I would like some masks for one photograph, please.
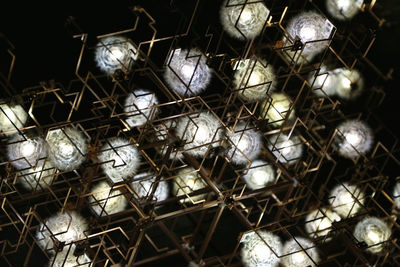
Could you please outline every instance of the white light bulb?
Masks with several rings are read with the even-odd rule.
[[[300,29],[300,38],[301,38],[303,42],[311,41],[311,40],[315,39],[316,33],[316,31],[314,27],[304,27]]]
[[[182,67],[181,72],[185,78],[189,80],[192,76],[194,72],[195,66],[187,64]]]
[[[258,74],[260,73],[257,73],[253,72],[250,76],[248,84],[248,86],[252,86],[260,84],[262,80],[260,75]]]
[[[241,21],[239,22],[245,23],[251,20],[252,18],[252,13],[249,9],[245,8],[242,12],[239,20]]]
[[[266,251],[265,249],[265,245],[261,243],[257,245],[254,248],[254,252],[257,257],[263,257]]]
[[[357,120],[347,120],[339,125],[337,128],[338,133],[335,139],[335,143],[337,144],[340,155],[350,159],[354,159],[364,154],[370,150],[372,146],[373,142],[373,133],[369,126],[365,122]]]
[[[261,185],[265,183],[265,178],[267,175],[268,174],[264,171],[260,170],[256,170],[253,174],[251,178],[251,181],[258,185]]]
[[[189,188],[193,188],[195,184],[195,180],[193,179],[188,179],[186,183],[186,184]]]
[[[346,77],[343,77],[342,82],[343,87],[350,89],[351,87],[351,85],[352,81]]]
[[[368,231],[367,235],[370,240],[375,244],[380,242],[380,238],[379,234],[375,231],[373,230],[369,230],[371,231]]]
[[[111,56],[114,61],[119,61],[123,58],[124,54],[120,48],[116,47],[112,47],[110,50]]]
[[[29,141],[26,141],[21,144],[22,155],[25,157],[27,157],[32,156],[36,149],[36,147],[34,143]]]
[[[74,151],[74,146],[70,143],[64,142],[60,144],[60,148],[66,156],[67,155],[71,155]]]
[[[208,130],[204,127],[200,127],[197,129],[196,138],[195,136],[196,140],[197,140],[201,142],[205,141],[209,135],[208,132]]]
[[[307,259],[305,253],[303,252],[299,252],[292,255],[292,257],[293,263],[297,263],[298,264],[302,263]]]
[[[249,141],[251,140],[248,140],[247,136],[243,135],[237,146],[239,150],[243,151],[244,150],[248,148],[249,146]]]

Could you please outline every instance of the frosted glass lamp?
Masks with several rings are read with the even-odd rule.
[[[348,120],[340,124],[337,128],[337,134],[335,140],[335,142],[338,147],[338,153],[345,158],[354,159],[360,156],[365,154],[372,148],[373,142],[373,133],[371,129],[365,122],[359,120],[353,119],[355,120]]]
[[[334,187],[330,193],[329,197],[331,206],[333,211],[343,218],[351,217],[358,213],[362,208],[362,206],[365,202],[365,196],[363,192],[356,185],[352,185],[346,182],[338,185]]]
[[[16,133],[17,128],[23,128],[28,118],[28,115],[21,105],[0,104],[0,132],[8,132],[7,135],[11,134]]]
[[[271,92],[275,90],[277,81],[273,67],[264,60],[254,58],[254,59],[239,60],[234,68],[235,73],[233,80],[233,85],[236,90],[239,89],[238,96],[244,100],[249,101],[262,100],[267,97],[267,92]]]
[[[18,182],[26,189],[31,191],[42,190],[50,186],[56,177],[55,175],[57,171],[57,169],[53,167],[51,163],[45,159],[41,159],[34,167],[27,169],[22,170],[18,172]]]
[[[178,94],[182,96],[193,96],[199,94],[206,89],[211,79],[211,70],[206,63],[206,58],[198,48],[191,48],[190,50],[178,48],[171,51],[171,52],[168,58],[166,69],[164,73],[164,78],[168,86]]]
[[[224,30],[231,36],[241,40],[252,39],[259,35],[263,28],[266,23],[268,16],[270,12],[263,2],[261,2],[258,0],[226,0],[221,7],[220,12],[220,20]]]
[[[100,39],[96,47],[95,52],[95,61],[98,67],[106,74],[111,75],[118,69],[120,69],[126,72],[130,71],[133,63],[137,58],[138,54],[136,49],[133,45],[128,38],[121,36],[108,36]]]
[[[204,189],[207,185],[203,180],[195,169],[191,167],[187,167],[177,172],[177,174],[173,183],[173,194],[178,197],[184,195],[188,195],[192,193],[197,190]],[[199,194],[180,199],[180,203],[191,203],[196,204],[206,199],[207,193],[202,193],[204,194]]]
[[[261,105],[260,110],[261,117],[268,120],[268,124],[270,124],[275,127],[279,127],[285,122],[285,118],[288,117],[287,120],[293,120],[295,117],[295,112],[291,102],[289,98],[286,94],[280,93],[273,93],[270,97],[264,100]],[[289,112],[290,108],[291,109],[290,113]]]
[[[196,157],[201,157],[205,155],[209,149],[219,146],[219,142],[222,138],[223,134],[219,120],[210,112],[202,112],[202,113],[181,117],[178,121],[176,127],[176,136],[181,139],[184,143],[183,149],[189,154]]]
[[[36,165],[38,160],[47,156],[46,145],[45,140],[39,137],[27,138],[23,137],[20,135],[16,135],[9,141],[9,145],[7,145],[7,153],[8,159],[15,168],[20,169],[34,168]]]
[[[243,122],[239,122],[236,126],[233,132],[226,132],[226,135],[230,142],[229,143],[230,146],[226,152],[227,157],[235,164],[247,164],[249,160],[255,160],[261,152],[262,146],[262,137],[260,133],[254,129],[252,129]]]
[[[48,218],[42,223],[39,226],[36,236],[38,245],[43,249],[52,251],[54,244],[53,240],[56,239],[60,242],[65,242],[65,245],[67,245],[74,241],[81,239],[85,237],[85,233],[88,229],[88,224],[84,218],[81,215],[74,211],[67,211],[63,212],[59,212],[52,216]]]
[[[49,261],[49,266],[56,267],[89,267],[93,266],[91,262],[91,260],[86,253],[79,256],[75,256],[74,253],[76,246],[72,245],[70,249],[69,248],[65,248],[61,251],[51,257]]]
[[[106,216],[123,211],[126,207],[128,203],[127,199],[121,194],[120,190],[112,188],[106,181],[102,181],[93,187],[90,192],[91,195],[87,198],[91,209],[95,212],[96,215],[101,216]]]
[[[343,21],[352,19],[361,9],[364,0],[327,0],[325,1],[327,12],[333,17],[338,20]]]
[[[294,267],[309,266],[314,267],[318,263],[320,259],[318,251],[315,244],[311,240],[301,237],[295,237],[286,242],[283,246],[282,254],[287,256],[282,257],[281,263],[282,261],[283,266],[288,267]]]
[[[306,217],[306,221],[305,228],[306,232],[310,235],[310,238],[314,238],[323,237],[327,235],[331,229],[333,221],[339,221],[341,220],[340,216],[336,213],[326,208],[320,208],[322,209],[317,209],[310,212]],[[326,241],[330,241],[332,238],[326,238]]]
[[[263,188],[269,183],[273,182],[275,179],[275,173],[274,168],[265,161],[261,160],[255,160],[250,165],[248,170],[244,170],[248,172],[247,173],[243,175],[243,180],[244,179],[248,187],[249,188],[253,190]]]
[[[154,93],[148,90],[144,89],[136,89],[126,97],[124,105],[124,111],[127,117],[126,121],[129,126],[132,127],[140,126],[144,125],[148,121],[152,120],[154,116],[158,113],[158,108],[153,106],[158,105],[158,101]]]
[[[382,219],[375,217],[367,217],[358,222],[354,230],[353,236],[360,242],[365,242],[368,246],[367,251],[374,254],[381,252],[383,248],[384,248],[392,233],[390,227]]]
[[[156,178],[153,174],[149,173],[141,173],[134,176],[134,181],[130,184],[134,190],[136,197],[141,198],[145,198],[149,196],[153,189],[153,187],[157,186],[153,196],[152,200],[159,202],[163,201],[167,199],[169,195],[169,185],[162,177],[157,184],[155,182]]]
[[[103,146],[98,156],[99,161],[101,162],[101,166],[104,172],[111,181],[115,183],[120,182],[124,180],[134,176],[138,169],[140,164],[140,154],[137,149],[135,145],[128,140],[122,137],[118,137],[107,141]]]
[[[277,158],[279,162],[283,163],[287,163],[290,165],[295,164],[299,160],[303,153],[303,145],[299,137],[295,135],[291,135],[290,138],[287,135],[278,133],[273,135],[269,138],[269,143],[268,148]]]
[[[86,137],[79,131],[77,129],[68,127],[69,128],[61,129],[50,130],[47,135],[46,139],[48,146],[48,157],[53,166],[60,170],[65,171],[70,171],[75,169],[79,167],[84,161],[88,150]]]
[[[258,267],[278,267],[280,262],[280,257],[282,254],[282,244],[279,237],[276,235],[266,231],[260,230],[256,232],[252,232],[244,234],[241,240],[243,244],[241,251],[241,255],[244,266],[249,267],[257,266]]]

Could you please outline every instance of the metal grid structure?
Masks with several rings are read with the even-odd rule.
[[[351,24],[335,23],[329,41],[329,45],[324,52],[310,63],[295,64],[303,50],[280,42],[282,36],[288,36],[286,29],[288,19],[303,10],[314,10],[328,18],[322,4],[311,1],[264,1],[271,12],[260,37],[241,43],[226,36],[216,21],[207,19],[207,10],[220,8],[222,2],[195,0],[183,3],[172,1],[160,5],[169,7],[166,15],[159,11],[152,1],[138,3],[130,7],[132,24],[113,32],[97,36],[83,31],[74,20],[69,21],[69,29],[80,46],[74,79],[67,85],[52,81],[44,82],[19,91],[14,89],[10,83],[17,56],[10,41],[1,52],[3,60],[0,84],[3,89],[1,103],[19,103],[29,115],[28,123],[22,128],[11,130],[16,134],[32,133],[44,137],[53,129],[71,126],[83,133],[89,142],[87,158],[82,166],[72,171],[55,170],[53,184],[44,190],[28,191],[20,186],[18,173],[4,152],[1,159],[0,266],[47,266],[52,250],[72,249],[75,256],[87,254],[94,266],[159,266],[163,264],[179,266],[241,266],[241,238],[246,233],[262,229],[276,234],[284,241],[296,236],[309,237],[304,228],[306,215],[313,209],[328,206],[330,191],[335,184],[350,181],[359,186],[366,196],[362,211],[355,216],[332,224],[328,237],[313,239],[321,255],[320,266],[400,266],[399,226],[392,191],[400,163],[397,137],[373,112],[386,100],[385,83],[391,79],[391,72],[386,73],[375,66],[369,56],[379,30],[385,22],[375,1],[365,1],[359,15]],[[114,137],[122,137],[132,142],[142,156],[138,173],[151,172],[156,177],[147,196],[140,196],[130,185],[132,179],[112,185],[129,203],[122,212],[100,217],[94,214],[88,201],[93,184],[103,181],[112,184],[100,168],[103,163],[97,157],[104,143]],[[289,96],[295,119],[276,129],[260,115],[260,101],[243,101],[232,87],[232,68],[238,60],[261,54],[275,68],[280,90]],[[181,97],[164,82],[162,74],[168,67],[168,56],[175,47],[201,47],[214,76],[206,91],[197,96]],[[249,171],[249,165],[236,165],[225,152],[228,147],[236,146],[225,136],[238,130],[239,121],[245,123],[244,132],[254,129],[262,134],[263,147],[259,156],[276,170],[276,179],[264,188],[250,190],[242,176]],[[319,68],[323,62],[331,62],[336,66],[360,70],[366,78],[367,89],[358,101],[348,102],[332,97],[317,97],[307,79],[308,75]],[[195,157],[183,148],[185,144],[176,134],[174,123],[185,116],[194,119],[205,110],[217,119],[224,134],[217,147],[209,147],[204,157]],[[56,212],[74,210],[86,218],[89,226],[82,238],[71,243],[61,243],[47,251],[39,248],[36,233],[41,223]],[[93,64],[93,55],[98,39],[116,35],[125,35],[137,49],[139,56],[131,71],[119,70],[110,76],[102,74]],[[374,131],[375,141],[370,153],[351,160],[338,157],[334,142],[338,123],[351,118],[364,119]],[[392,234],[381,254],[373,255],[365,252],[365,245],[354,238],[353,230],[358,221],[368,215],[382,218],[391,226]],[[126,121],[123,99],[136,87],[149,87],[160,102],[152,108],[160,110],[142,126],[130,127]],[[192,166],[206,186],[189,194],[172,195],[160,202],[154,201],[153,196],[160,181],[166,181],[172,188],[177,178],[177,171]],[[304,149],[301,158],[294,164],[281,163],[273,152],[275,148],[269,137],[275,134],[297,135]],[[1,137],[4,151],[9,143],[9,135],[3,133]],[[203,194],[199,201],[192,198]],[[275,108],[271,103],[266,109]],[[288,56],[288,50],[296,53]]]

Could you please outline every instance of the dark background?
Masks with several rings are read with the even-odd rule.
[[[0,33],[7,37],[15,47],[14,51],[17,56],[16,64],[12,79],[12,84],[18,93],[27,87],[34,86],[41,81],[56,80],[66,86],[71,79],[75,79],[74,73],[81,45],[78,41],[72,38],[68,24],[68,17],[73,16],[83,31],[92,36],[108,33],[127,28],[127,25],[133,25],[135,19],[128,7],[139,4],[154,8],[154,14],[163,14],[163,8],[167,8],[169,0],[144,0],[142,1],[81,1],[77,2],[71,1],[54,1],[47,3],[28,1],[23,3],[15,1],[4,1],[0,6]],[[393,79],[385,84],[385,91],[387,95],[384,102],[376,112],[382,123],[394,132],[395,136],[399,136],[400,130],[399,110],[400,92],[399,72],[400,68],[400,50],[399,46],[400,34],[400,5],[398,0],[383,0],[378,2],[382,7],[388,22],[377,32],[377,40],[369,55],[370,60],[386,73],[390,68],[394,68]],[[221,1],[211,0],[203,0],[206,2],[215,3],[216,9]],[[213,20],[218,24],[218,17]],[[322,0],[314,2],[322,4]],[[182,0],[182,10],[185,4]]]

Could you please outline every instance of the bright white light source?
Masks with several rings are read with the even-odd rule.
[[[349,20],[353,18],[361,9],[361,7],[364,1],[362,0],[326,0],[326,8],[329,14],[336,19],[341,20]]]
[[[6,132],[7,135],[16,133],[17,129],[18,128],[22,128],[25,124],[28,118],[28,114],[25,111],[21,105],[0,104],[0,132]]]
[[[64,212],[60,212],[48,218],[42,223],[40,225],[38,230],[36,234],[37,242],[42,249],[49,250],[50,254],[54,252],[55,245],[52,239],[56,239],[60,242],[65,242],[65,246],[76,240],[81,239],[85,237],[85,233],[88,229],[88,224],[84,218],[75,211],[66,211]]]
[[[70,171],[75,169],[79,167],[85,160],[88,148],[87,147],[87,140],[83,134],[76,129],[68,127],[70,128],[50,130],[47,135],[46,140],[48,144],[48,154],[50,162],[58,169],[64,171]]]
[[[168,58],[166,69],[164,73],[164,78],[169,87],[181,96],[192,96],[200,94],[208,85],[211,79],[211,70],[206,63],[206,58],[198,48],[192,48],[189,50],[179,48],[172,50]]]
[[[364,86],[364,80],[360,72],[355,69],[350,70],[343,68],[339,68],[334,70],[337,78],[337,84],[336,82],[335,92],[337,96],[343,99],[348,100],[356,99],[363,92]]]
[[[339,184],[333,188],[329,196],[332,209],[343,218],[347,218],[355,215],[361,210],[362,206],[365,202],[365,197],[363,192],[355,185],[351,185],[346,182],[342,184]]]
[[[347,120],[339,125],[337,129],[337,135],[335,138],[335,142],[338,147],[338,151],[341,156],[351,159],[354,159],[361,155],[363,155],[368,152],[371,148],[373,143],[373,133],[369,126],[365,122],[357,120]]]
[[[134,176],[134,182],[130,183],[135,192],[135,196],[139,198],[145,198],[149,196],[155,186],[157,186],[153,196],[152,200],[159,202],[163,201],[167,199],[169,194],[169,185],[162,177],[156,184],[156,178],[153,174],[149,173],[141,173]]]
[[[209,149],[219,146],[219,142],[222,138],[222,134],[221,125],[217,118],[212,114],[208,112],[203,112],[201,113],[188,116],[183,117],[178,120],[176,128],[176,136],[185,142],[183,149],[189,154],[193,156],[197,156],[201,157],[205,155]]]
[[[310,240],[302,237],[296,237],[291,239],[284,244],[282,252],[283,255],[287,255],[282,258],[282,262],[283,266],[288,267],[316,266],[320,259],[319,255],[314,243]]]
[[[243,179],[244,179],[248,187],[253,190],[263,188],[269,183],[273,182],[275,179],[275,172],[272,166],[267,163],[266,161],[260,160],[256,160],[251,163],[251,164],[247,172],[247,174],[243,175]]]
[[[90,258],[88,257],[86,253],[82,255],[78,256],[75,256],[74,253],[76,246],[73,244],[70,249],[66,247],[61,251],[51,257],[49,261],[49,266],[56,267],[90,267],[92,266]]]
[[[124,105],[124,111],[127,117],[126,121],[130,127],[142,126],[148,121],[152,120],[154,116],[158,113],[158,108],[153,106],[158,104],[158,101],[154,93],[148,90],[144,89],[136,89],[126,97]]]
[[[50,162],[44,159],[43,159],[38,161],[38,162],[35,166],[31,168],[22,170],[23,171],[18,172],[18,182],[26,189],[31,191],[42,190],[50,186],[55,178],[56,168],[54,168]]]
[[[336,94],[337,78],[337,76],[335,72],[328,69],[327,65],[322,65],[321,68],[311,73],[308,77],[308,81],[312,87],[313,91],[317,96],[321,97],[332,96]]]
[[[243,246],[241,250],[242,261],[245,267],[262,266],[277,267],[280,262],[280,258],[279,258],[282,254],[282,245],[279,237],[269,232],[258,230],[260,231],[247,233],[242,236],[241,243],[243,243]]]
[[[262,144],[261,134],[254,129],[250,129],[251,127],[250,125],[246,126],[245,122],[239,122],[233,132],[226,132],[226,135],[229,140],[230,147],[228,149],[226,153],[227,157],[235,164],[245,164],[251,161],[255,160],[260,153],[261,152]]]
[[[186,167],[186,168],[179,170],[174,180],[173,187],[173,194],[178,197],[184,195],[188,195],[196,191],[204,188],[207,186],[206,184],[195,169],[191,167]],[[187,197],[186,198],[180,199],[180,203],[191,203],[196,204],[201,201],[206,199],[207,193],[198,194]]]
[[[223,28],[229,35],[233,37],[241,40],[252,39],[260,34],[267,20],[268,16],[270,12],[264,3],[258,1],[252,0],[230,0],[224,2],[221,7],[220,12],[220,18]]]
[[[92,188],[90,192],[91,195],[88,198],[89,204],[92,210],[99,216],[107,216],[112,214],[117,213],[125,209],[128,203],[127,199],[122,194],[117,188],[113,188],[105,181],[99,183]]]
[[[41,137],[27,138],[20,135],[16,135],[9,141],[9,145],[7,147],[7,153],[8,159],[15,168],[20,169],[24,169],[31,168],[35,167],[37,162],[41,158],[43,158],[47,156],[45,142]]]
[[[235,72],[233,80],[233,85],[235,89],[240,89],[238,92],[238,96],[243,99],[248,101],[261,100],[267,98],[267,92],[271,92],[275,90],[277,82],[274,70],[271,64],[267,64],[265,60],[254,58],[251,59],[241,60],[237,62],[234,68]]]
[[[281,163],[289,163],[290,165],[295,164],[299,160],[302,155],[303,151],[303,144],[298,136],[292,135],[289,139],[287,135],[278,133],[273,135],[269,139],[269,143],[268,148],[277,158]]]
[[[332,222],[341,220],[340,216],[334,212],[326,208],[320,208],[322,209],[317,209],[312,211],[307,215],[306,220],[305,229],[306,231],[310,236],[312,238],[322,237],[327,235],[331,229],[332,225]],[[326,241],[332,240],[331,239],[331,238],[327,238]]]
[[[391,237],[392,232],[388,225],[381,219],[376,217],[367,217],[358,222],[353,233],[355,238],[360,242],[364,241],[368,246],[367,251],[374,254],[380,252],[384,247],[387,240]]]
[[[132,66],[133,61],[137,59],[138,55],[136,48],[131,43],[128,38],[121,36],[111,36],[100,39],[96,47],[95,54],[95,60],[99,68],[108,75],[112,75],[117,69],[121,69],[126,72],[130,70]]]
[[[282,93],[273,93],[270,97],[263,101],[261,105],[260,112],[263,118],[268,120],[268,124],[277,127],[281,126],[284,122],[292,105],[290,100],[288,96]],[[288,117],[289,121],[295,119],[295,112],[293,107]]]
[[[130,141],[120,137],[118,137],[107,141],[102,148],[100,153],[98,156],[99,161],[102,163],[101,166],[105,174],[115,183],[131,177],[135,174],[139,167],[140,161],[140,155],[136,147]]]
[[[290,20],[286,28],[287,32],[288,32],[292,39],[299,37],[301,41],[305,46],[302,52],[305,56],[313,56],[321,52],[328,46],[328,42],[324,40],[329,38],[332,30],[331,25],[323,16],[314,11],[309,11],[307,12],[303,12],[297,15]]]

